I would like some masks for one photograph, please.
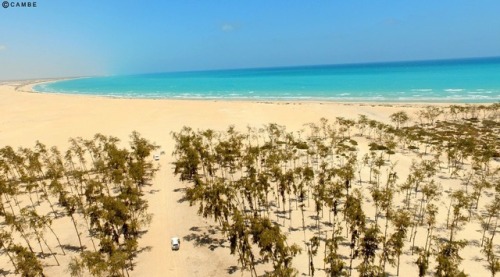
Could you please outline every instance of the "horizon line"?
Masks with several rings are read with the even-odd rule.
[[[343,66],[375,65],[387,64],[410,63],[417,63],[440,62],[438,61],[445,62],[475,60],[500,59],[500,56],[479,56],[477,57],[470,57],[448,58],[425,59],[413,60],[393,60],[383,61],[361,62],[332,63],[318,64],[277,65],[267,66],[243,67],[222,68],[204,69],[182,70],[160,71],[140,73],[120,74],[115,74],[101,75],[102,77],[115,76],[129,76],[146,75],[170,73],[191,73],[206,72],[229,71],[249,70],[266,69],[285,69],[290,68],[313,67]],[[92,77],[98,77],[97,75]]]
[[[0,79],[0,82],[32,81],[59,81],[65,79],[94,78],[99,77],[133,76],[145,75],[162,74],[189,73],[231,71],[277,69],[289,69],[305,67],[310,67],[347,66],[345,67],[363,65],[370,66],[374,65],[412,63],[418,64],[419,63],[441,62],[464,61],[469,61],[493,59],[500,59],[500,56],[477,56],[475,57],[440,58],[430,59],[406,60],[392,60],[382,61],[360,62],[331,63],[319,64],[278,65],[268,66],[242,67],[222,68],[204,69],[182,70],[173,70],[122,74],[101,74],[76,76],[44,77],[27,78],[5,79]]]

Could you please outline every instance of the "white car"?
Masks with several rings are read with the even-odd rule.
[[[171,240],[171,249],[174,250],[179,250],[180,246],[180,239],[177,237],[172,237]]]

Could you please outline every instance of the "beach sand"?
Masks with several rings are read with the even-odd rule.
[[[358,104],[353,103],[218,101],[118,99],[84,96],[28,93],[30,84],[19,82],[5,82],[0,85],[0,146],[20,146],[33,147],[37,139],[49,146],[55,145],[62,149],[66,149],[70,137],[91,138],[95,133],[116,136],[125,144],[132,131],[137,130],[144,137],[158,144],[166,154],[161,156],[159,161],[161,168],[146,196],[149,202],[149,210],[153,215],[153,221],[147,232],[140,240],[140,245],[150,247],[150,251],[145,251],[139,254],[136,267],[130,276],[241,276],[239,270],[231,274],[237,263],[237,256],[231,256],[227,247],[211,249],[206,245],[197,245],[192,241],[183,240],[179,251],[170,251],[170,237],[175,236],[182,238],[192,235],[197,236],[207,233],[215,226],[214,222],[202,218],[196,214],[197,207],[189,207],[188,202],[178,203],[183,194],[178,189],[186,186],[173,175],[171,155],[174,143],[170,132],[178,132],[184,125],[197,129],[225,130],[231,124],[243,131],[247,126],[260,127],[268,123],[276,123],[287,126],[287,130],[302,130],[305,123],[316,122],[323,117],[333,121],[337,116],[356,119],[360,113],[366,115],[371,119],[389,123],[389,115],[402,109],[412,115],[423,106],[418,104]],[[467,246],[461,253],[464,260],[461,266],[470,276],[489,276],[480,248]],[[400,276],[419,276],[414,262],[418,256],[407,255],[409,247],[405,247],[405,254],[402,258]],[[401,176],[399,182],[404,181],[410,164],[415,155],[396,154],[390,159],[398,161]],[[480,239],[480,227],[476,220],[458,233],[460,238]],[[294,261],[294,265],[300,272],[299,276],[307,275],[307,252],[303,251]],[[69,276],[64,266],[45,266],[46,276]],[[66,225],[56,226],[59,231],[67,230],[67,239],[76,243],[69,219]],[[302,246],[302,232],[289,233],[289,239]],[[13,270],[5,257],[0,257],[0,268]],[[457,180],[443,179],[442,184],[445,189],[455,184]],[[315,258],[316,267],[323,268],[322,254]],[[59,257],[62,264],[69,261],[68,255]],[[437,222],[444,222],[447,214],[440,214]],[[295,223],[300,221],[300,212],[294,212]],[[424,239],[425,234],[420,229],[418,239]],[[387,266],[389,272],[395,275],[395,268]],[[315,276],[325,276],[324,271],[317,271]],[[373,216],[373,211],[365,210],[366,216]],[[445,206],[448,200],[444,197],[442,201]],[[263,274],[263,268],[258,269],[259,274]],[[353,276],[358,276],[354,269]]]

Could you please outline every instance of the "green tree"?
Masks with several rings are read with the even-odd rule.
[[[15,273],[20,275],[24,277],[29,277],[44,276],[42,264],[40,262],[32,251],[28,251],[25,247],[17,245],[11,245],[9,251],[15,254],[14,259],[16,265],[16,269]]]
[[[408,114],[404,111],[400,111],[390,115],[390,120],[396,124],[396,129],[399,129],[401,125],[403,125],[407,122],[408,122],[410,118],[409,118]]]
[[[273,224],[268,218],[256,218],[255,221],[252,225],[252,234],[253,242],[259,247],[261,256],[264,261],[272,261],[274,271],[272,275],[275,276],[297,276],[297,270],[292,267],[291,266],[292,259],[301,252],[301,249],[295,244],[289,246],[286,241],[286,236],[281,232],[279,227],[277,224]]]
[[[486,238],[486,242],[483,247],[484,248],[480,251],[485,255],[488,265],[487,266],[492,276],[493,277],[500,271],[500,258],[495,255],[493,241],[494,240]]]
[[[404,242],[406,238],[408,229],[410,225],[410,215],[408,211],[400,209],[396,211],[391,218],[395,231],[390,237],[387,242],[388,254],[388,260],[390,264],[397,267],[397,276],[399,276],[400,261],[400,257],[403,252]]]
[[[11,252],[12,238],[11,234],[8,232],[3,231],[5,230],[0,230],[0,249],[3,249],[3,252],[7,255],[15,270],[17,270],[17,266],[10,252]]]
[[[438,248],[435,254],[437,264],[435,270],[436,270],[435,274],[439,277],[447,277],[458,276],[456,277],[466,276],[463,272],[458,269],[462,259],[459,255],[459,251],[466,245],[467,241],[448,241],[438,243]]]
[[[380,276],[383,272],[381,267],[374,264],[376,252],[379,248],[379,243],[382,241],[379,234],[380,232],[377,225],[373,225],[364,231],[364,235],[361,241],[360,245],[360,249],[362,261],[358,268],[359,275],[362,277],[373,277]]]
[[[346,265],[342,258],[340,254],[338,254],[339,244],[344,238],[341,235],[341,227],[339,226],[333,230],[332,239],[326,239],[325,244],[325,253],[324,262],[329,266],[325,270],[330,277],[348,276]]]

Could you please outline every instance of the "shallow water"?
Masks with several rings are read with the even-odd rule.
[[[461,102],[470,103],[481,102],[488,103],[500,101],[500,58],[471,59],[409,62],[363,64],[310,66],[246,69],[148,74],[137,75],[97,77],[66,80],[36,85],[33,89],[39,92],[50,93],[81,94],[133,98],[214,99],[263,100],[307,100],[407,102]]]

